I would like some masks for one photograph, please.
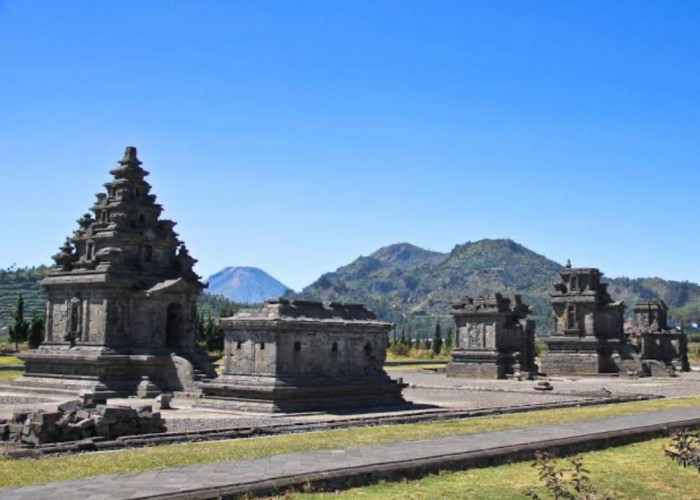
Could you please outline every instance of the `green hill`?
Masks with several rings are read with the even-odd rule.
[[[431,331],[437,320],[446,325],[452,323],[448,313],[451,304],[465,295],[476,296],[499,292],[505,295],[520,294],[531,307],[540,334],[547,334],[551,328],[551,313],[548,294],[557,280],[561,265],[509,239],[486,240],[457,245],[449,254],[432,252],[404,243],[384,247],[367,257],[361,257],[334,272],[326,273],[296,296],[317,300],[363,302],[376,311],[380,318],[397,323],[401,327],[406,326],[421,335]],[[613,296],[624,300],[631,307],[638,298],[663,298],[672,308],[672,318],[683,316],[686,320],[700,318],[700,288],[697,284],[666,281],[658,278],[638,279],[619,278],[608,280]]]
[[[11,314],[16,307],[18,298],[21,293],[25,302],[25,309],[27,317],[31,316],[32,312],[36,311],[43,314],[45,307],[45,295],[38,282],[45,276],[49,269],[46,265],[37,267],[17,268],[0,269],[0,327],[8,326],[11,320]]]

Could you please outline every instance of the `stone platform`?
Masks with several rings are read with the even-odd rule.
[[[452,436],[416,441],[279,455],[270,457],[151,470],[0,490],[0,500],[26,500],[40,498],[59,500],[177,499],[209,499],[245,495],[261,495],[307,484],[328,488],[344,485],[348,480],[356,485],[378,480],[421,475],[439,470],[452,469],[459,470],[516,460],[531,459],[535,451],[556,449],[560,454],[623,444],[666,434],[671,429],[700,426],[700,407],[639,414],[605,419],[477,434]]]

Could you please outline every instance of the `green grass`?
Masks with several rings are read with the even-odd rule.
[[[0,371],[0,381],[5,381],[12,380],[16,379],[20,377],[24,374],[24,371],[20,370],[4,370]]]
[[[347,448],[356,446],[425,439],[435,437],[483,432],[601,418],[674,408],[700,406],[700,396],[612,405],[543,411],[460,420],[338,430],[258,438],[152,447],[109,452],[42,458],[31,461],[21,460],[0,459],[0,487],[32,484],[100,475],[229,460],[252,458],[323,449]]]
[[[435,355],[431,350],[419,349],[410,349],[409,354],[407,355],[398,355],[388,351],[386,361],[411,361],[424,360],[432,362],[447,362],[451,360],[451,357],[449,353],[440,353],[439,355]]]
[[[582,454],[585,468],[589,470],[592,482],[600,493],[615,491],[622,494],[625,499],[664,500],[697,500],[700,496],[700,476],[693,468],[684,469],[663,456],[663,446],[669,441],[665,439],[655,439],[620,447]],[[533,487],[547,499],[537,477],[537,472],[527,461],[494,467],[457,472],[446,472],[416,480],[383,483],[334,493],[284,495],[285,500],[318,500],[343,498],[368,500],[383,499],[431,500],[436,499],[523,500],[528,499],[527,488]]]
[[[0,355],[0,365],[23,365],[23,362],[17,358],[13,356],[5,355]]]

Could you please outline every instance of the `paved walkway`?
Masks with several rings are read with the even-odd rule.
[[[469,435],[453,436],[417,441],[357,447],[343,450],[330,450],[284,455],[255,459],[214,463],[103,476],[10,489],[0,490],[0,499],[24,500],[49,498],[55,500],[178,499],[194,499],[217,498],[221,495],[242,493],[246,491],[263,492],[269,489],[303,484],[307,481],[377,476],[388,471],[406,472],[459,465],[465,467],[501,457],[515,457],[527,451],[587,444],[637,436],[649,436],[670,427],[700,426],[700,407],[655,412],[598,420]]]

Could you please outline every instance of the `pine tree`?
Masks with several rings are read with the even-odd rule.
[[[45,323],[44,316],[35,312],[32,316],[29,327],[28,344],[31,349],[37,349],[43,341],[45,328]]]
[[[433,340],[432,346],[432,350],[435,355],[440,355],[443,345],[443,340],[441,334],[441,329],[439,321],[436,324]]]
[[[13,324],[9,329],[9,334],[10,338],[15,344],[15,350],[19,351],[19,343],[26,341],[29,328],[29,323],[24,318],[24,300],[21,294],[19,296],[16,310],[12,314]]]
[[[452,328],[448,328],[446,339],[444,346],[444,350],[445,350],[447,354],[450,354],[453,348],[453,333]]]
[[[204,338],[206,350],[210,352],[218,351],[219,352],[223,351],[224,343],[224,332],[222,328],[220,328],[212,316],[209,314],[204,324]]]

